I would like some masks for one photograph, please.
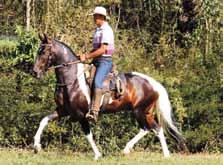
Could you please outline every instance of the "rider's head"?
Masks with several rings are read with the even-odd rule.
[[[93,15],[94,17],[95,24],[99,27],[102,25],[105,20],[109,19],[109,17],[107,15],[106,9],[104,7],[98,6],[94,9],[94,12],[89,15]]]

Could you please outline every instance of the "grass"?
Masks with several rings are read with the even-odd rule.
[[[9,39],[1,40],[0,38],[0,48],[3,49],[7,49],[5,48],[11,49],[15,49],[17,45],[17,41],[15,40],[7,40]]]
[[[0,38],[0,56],[5,56],[9,55],[16,50],[17,45],[17,41],[15,40],[11,40],[7,39],[1,40]]]
[[[71,165],[69,164],[76,165],[106,165],[135,165],[139,164],[142,165],[146,164],[155,165],[223,165],[223,154],[194,154],[188,155],[174,154],[169,158],[163,158],[162,154],[160,153],[136,152],[132,152],[130,155],[126,156],[119,154],[106,155],[98,161],[93,160],[93,152],[87,153],[74,153],[70,151],[43,151],[38,154],[34,154],[32,150],[0,149],[0,165],[30,165],[60,165]]]

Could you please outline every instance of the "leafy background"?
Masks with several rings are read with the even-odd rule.
[[[152,0],[148,1],[138,0],[99,0],[95,1],[87,0],[74,1],[70,0],[47,0],[43,1],[31,0],[27,7],[28,1],[14,0],[0,0],[0,105],[0,147],[32,147],[33,137],[41,119],[55,109],[54,95],[55,78],[53,72],[49,72],[43,80],[37,80],[30,74],[39,44],[38,33],[45,33],[66,43],[77,53],[86,52],[91,49],[92,34],[95,28],[92,19],[88,15],[96,5],[102,5],[106,7],[111,17],[109,22],[115,31],[116,52],[114,58],[120,72],[138,71],[153,77],[162,83],[168,91],[173,108],[174,116],[178,126],[187,140],[188,149],[192,152],[223,152],[223,66],[222,62],[223,54],[223,7],[220,0],[176,0],[172,1],[162,0]],[[120,113],[100,116],[99,122],[93,126],[93,131],[96,141],[104,153],[111,152],[117,152],[124,148],[126,142],[138,132],[138,126],[130,113],[122,112]],[[62,149],[70,149],[76,151],[88,151],[90,148],[80,128],[79,124],[71,122],[67,117],[58,122],[52,122],[44,132],[42,139],[43,148],[54,147]],[[152,132],[136,145],[136,150],[146,150],[155,151],[160,150],[159,142]],[[168,143],[172,152],[178,151],[175,141],[167,136]],[[31,15],[30,25],[28,29],[26,13],[29,8]]]

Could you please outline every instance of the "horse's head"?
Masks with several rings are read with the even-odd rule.
[[[39,35],[39,37],[41,41],[40,48],[39,46],[38,52],[35,63],[34,64],[33,71],[35,75],[37,78],[41,78],[43,75],[47,70],[53,64],[55,56],[54,49],[54,45],[53,41],[44,34],[44,36]]]

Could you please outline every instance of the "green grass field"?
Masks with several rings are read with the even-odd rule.
[[[0,165],[15,165],[19,164],[24,165],[46,165],[50,164],[57,165],[83,165],[81,164],[88,165],[98,165],[96,164],[105,165],[139,165],[137,164],[144,165],[144,164],[151,165],[223,165],[223,154],[196,154],[186,155],[174,154],[169,158],[163,158],[162,154],[160,153],[133,152],[130,155],[126,156],[120,154],[106,155],[98,161],[93,160],[93,153],[74,153],[70,151],[43,151],[38,154],[34,154],[32,150],[18,150],[0,149]]]

